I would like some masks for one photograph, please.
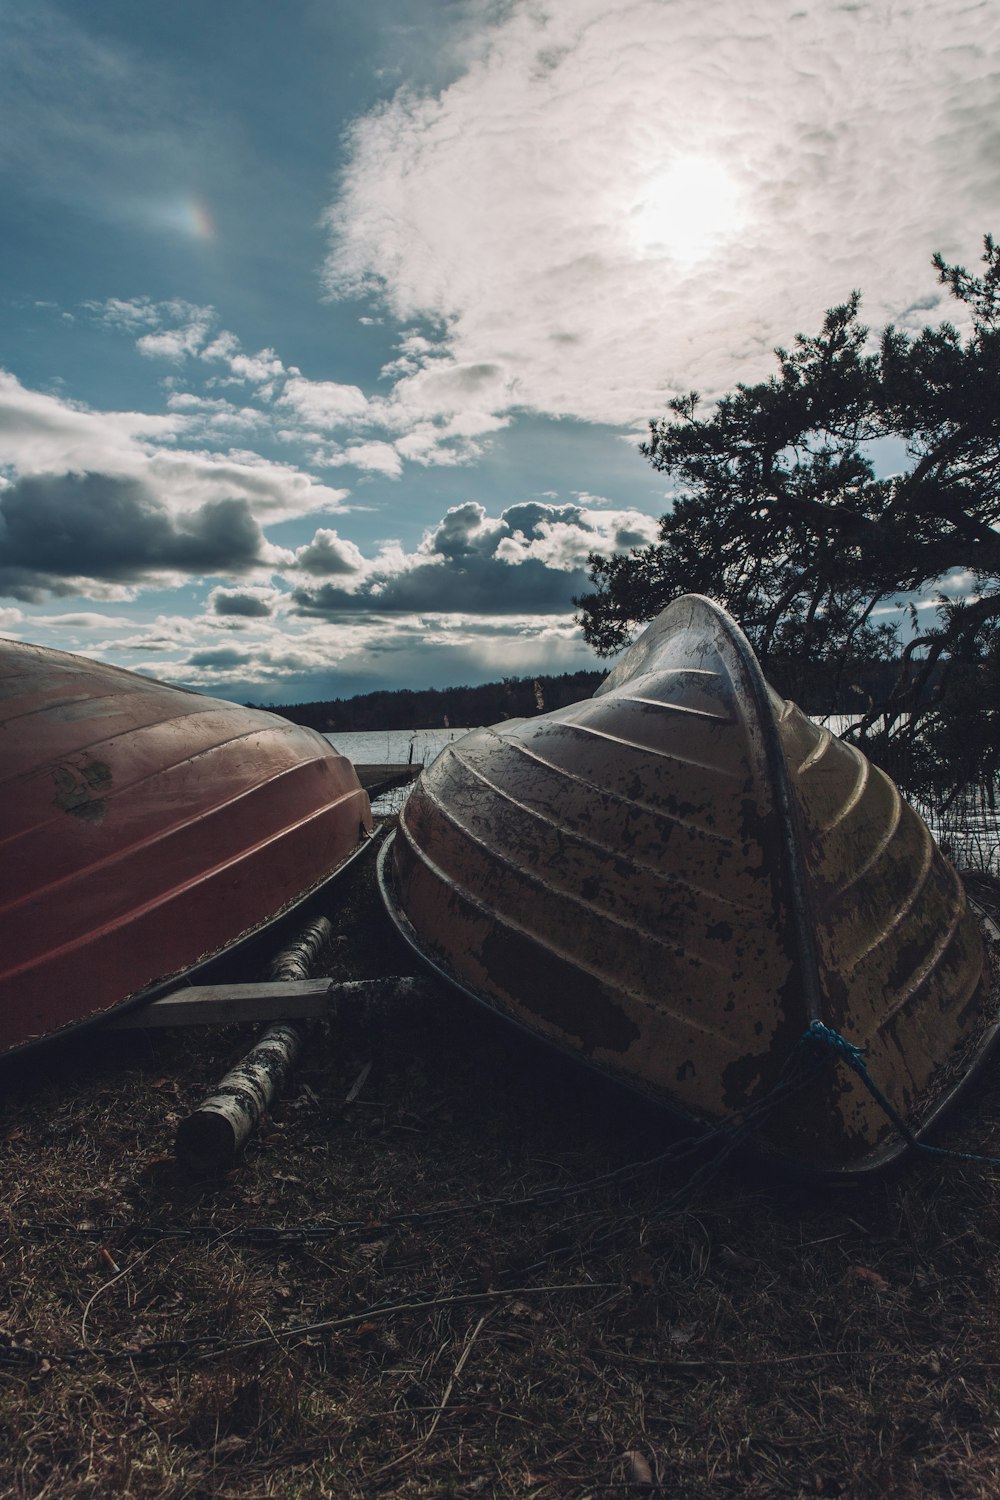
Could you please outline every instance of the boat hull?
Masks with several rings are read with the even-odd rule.
[[[996,1035],[984,945],[958,877],[887,777],[771,691],[735,622],[709,601],[690,596],[667,609],[628,652],[594,698],[555,713],[475,732],[445,750],[412,792],[382,866],[383,894],[399,928],[421,955],[474,997],[552,1043],[704,1124],[712,1125],[766,1097],[784,1076],[797,1042],[817,1019],[863,1049],[874,1080],[914,1130],[923,1130]],[[853,1072],[834,1068],[773,1112],[760,1143],[791,1160],[825,1170],[862,1170],[890,1159],[902,1144],[883,1112]]]
[[[371,809],[350,763],[320,735],[271,714],[179,689],[92,660],[6,640],[0,652],[0,1055],[37,1042],[80,1024],[101,1018],[250,938],[317,891],[369,841]]]

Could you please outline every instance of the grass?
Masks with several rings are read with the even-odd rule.
[[[137,1500],[296,1500],[300,1497],[603,1497],[996,1496],[1000,1477],[1000,1176],[980,1167],[919,1161],[864,1185],[822,1185],[770,1176],[747,1160],[735,1161],[666,1219],[658,1207],[679,1181],[666,1173],[613,1182],[562,1202],[506,1209],[488,1203],[582,1180],[656,1154],[672,1136],[661,1116],[441,991],[429,1003],[344,1014],[320,1028],[286,1095],[237,1169],[214,1186],[185,1179],[172,1161],[175,1124],[251,1040],[245,1030],[96,1034],[9,1064],[3,1079],[0,1169],[6,1226],[0,1270],[0,1345],[35,1351],[0,1362],[0,1492],[6,1497],[133,1497]],[[411,969],[377,906],[370,867],[355,870],[338,896],[330,972],[357,977]],[[1000,1079],[989,1073],[945,1131],[947,1144],[1000,1154]],[[334,1219],[357,1223],[322,1240],[247,1243],[249,1225],[295,1227]],[[145,1358],[148,1343],[215,1335],[253,1342],[247,1349],[189,1348]],[[211,1223],[219,1238],[150,1238],[149,1225],[181,1230]],[[459,1217],[391,1222],[445,1204],[470,1205]],[[372,1067],[354,1102],[344,1103],[368,1063]],[[62,1359],[83,1346],[111,1353]]]
[[[964,868],[1000,877],[1000,811],[997,806],[996,789],[990,785],[969,786],[957,795],[914,799],[914,804],[949,857]]]

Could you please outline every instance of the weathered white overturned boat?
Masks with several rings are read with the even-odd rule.
[[[769,1095],[811,1021],[821,1021],[864,1051],[871,1077],[914,1132],[925,1130],[994,1042],[998,1031],[985,946],[957,875],[887,776],[770,690],[747,641],[729,615],[709,600],[689,595],[665,610],[623,657],[593,698],[550,714],[474,732],[446,749],[420,779],[379,862],[384,899],[400,931],[427,962],[466,992],[535,1034],[708,1126]],[[760,1144],[796,1162],[828,1170],[862,1170],[889,1161],[905,1144],[858,1077],[833,1065],[777,1108],[762,1128]]]

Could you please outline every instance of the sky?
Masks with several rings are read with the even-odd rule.
[[[90,655],[225,697],[284,703],[600,666],[574,622],[573,597],[587,590],[587,554],[622,552],[653,539],[668,496],[637,446],[672,396],[697,388],[707,399],[774,371],[773,347],[819,329],[824,310],[860,288],[867,323],[914,328],[952,314],[930,255],[976,264],[985,231],[1000,232],[1000,9],[995,0],[633,0],[175,0],[155,7],[127,0],[0,0],[0,633]]]

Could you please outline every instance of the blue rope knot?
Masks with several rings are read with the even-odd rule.
[[[801,1043],[817,1043],[838,1054],[859,1077],[872,1097],[897,1131],[909,1146],[926,1153],[962,1161],[1000,1168],[1000,1158],[936,1146],[917,1138],[909,1126],[872,1077],[864,1060],[864,1049],[851,1043],[838,1032],[818,1020],[813,1020],[801,1037]]]
[[[804,1034],[803,1040],[820,1043],[841,1055],[856,1071],[867,1073],[862,1048],[850,1042],[834,1029],[829,1027],[819,1020],[813,1020]]]

